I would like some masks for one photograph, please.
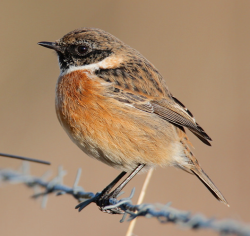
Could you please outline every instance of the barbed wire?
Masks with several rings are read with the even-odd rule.
[[[250,226],[230,219],[219,220],[212,218],[207,218],[200,214],[191,214],[190,212],[178,210],[170,206],[170,203],[166,204],[149,204],[133,205],[132,200],[135,190],[133,188],[130,196],[119,200],[115,199],[110,199],[108,203],[104,207],[105,212],[113,213],[122,211],[123,215],[121,222],[134,220],[136,217],[143,216],[149,218],[155,218],[162,223],[169,223],[169,222],[180,225],[184,227],[196,230],[201,229],[211,229],[223,235],[227,235],[250,236]],[[34,189],[35,193],[32,198],[37,198],[42,197],[42,207],[45,207],[48,199],[48,195],[52,193],[56,193],[56,195],[70,194],[81,203],[75,207],[79,209],[79,211],[91,203],[96,203],[101,193],[99,192],[95,194],[91,192],[86,192],[82,187],[78,186],[81,173],[81,169],[78,170],[73,187],[70,187],[63,185],[63,178],[66,174],[66,171],[62,167],[58,167],[58,175],[49,181],[47,180],[51,174],[47,171],[42,177],[35,177],[30,174],[30,170],[29,163],[24,162],[19,170],[4,169],[0,169],[0,182],[8,182],[14,184],[19,183],[23,183],[29,187]],[[46,190],[41,192],[38,188],[43,187]]]

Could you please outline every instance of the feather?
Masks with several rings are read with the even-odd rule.
[[[186,127],[204,143],[209,146],[211,146],[208,140],[212,140],[201,127],[196,122],[191,113],[180,101],[175,98],[174,99],[168,98],[163,98],[155,100],[146,97],[140,94],[133,93],[122,90],[119,89],[119,93],[113,93],[113,97],[117,100],[131,105],[140,110],[147,112],[156,114],[163,119],[171,123],[177,127]],[[114,91],[118,89],[115,88]]]
[[[200,180],[207,188],[215,197],[217,199],[229,207],[229,205],[228,203],[222,194],[215,185],[212,181],[203,170],[199,167],[195,167],[190,170],[200,179]]]

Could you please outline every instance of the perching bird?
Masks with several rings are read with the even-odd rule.
[[[208,146],[210,138],[198,124],[190,111],[176,98],[170,93],[163,78],[154,65],[150,62],[137,51],[110,34],[102,30],[93,28],[81,28],[71,32],[54,42],[40,42],[39,45],[55,50],[58,56],[61,73],[58,79],[56,87],[56,112],[60,123],[72,141],[88,155],[108,165],[123,171],[102,194],[104,198],[116,197],[121,190],[129,181],[135,175],[143,168],[146,169],[157,166],[175,166],[197,176],[217,199],[229,206],[225,198],[202,169],[189,147],[190,143],[183,128],[187,128]],[[110,190],[127,172],[132,173],[119,187],[109,194]]]

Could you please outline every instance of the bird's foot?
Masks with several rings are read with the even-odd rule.
[[[124,211],[117,207],[106,209],[106,207],[112,205],[111,201],[116,199],[117,195],[115,197],[114,192],[110,193],[101,193],[96,201],[96,203],[99,207],[99,209],[103,212],[111,214],[124,214]]]

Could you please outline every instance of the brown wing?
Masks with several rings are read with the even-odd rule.
[[[191,112],[179,101],[175,97],[155,98],[150,98],[145,96],[138,93],[122,90],[119,88],[115,88],[111,93],[113,98],[121,102],[129,104],[129,105],[146,112],[157,114],[158,116],[167,121],[178,127],[186,127],[198,137],[201,141],[210,146],[212,145],[207,141],[210,140],[211,142],[211,139],[201,127],[196,122]]]
[[[198,124],[195,120],[192,114],[183,104],[179,105],[180,104],[181,104],[176,98],[172,97],[172,100],[171,98],[167,99],[162,99],[159,101],[152,101],[152,102],[154,109],[154,113],[158,114],[158,115],[172,123],[175,124],[186,127],[194,134],[203,142],[208,145],[211,146],[211,145],[207,140],[213,141],[211,139],[206,133]],[[176,104],[176,99],[179,102],[177,103]]]
[[[148,61],[138,52],[128,47],[127,50],[127,58],[124,58],[124,63],[120,63],[120,67],[105,69],[100,69],[95,72],[98,77],[111,84],[109,94],[117,100],[121,102],[129,104],[143,111],[153,113],[179,127],[186,127],[198,137],[203,142],[208,145],[211,144],[206,140],[212,140],[196,122],[191,113],[181,102],[171,95],[161,75],[153,65]]]

